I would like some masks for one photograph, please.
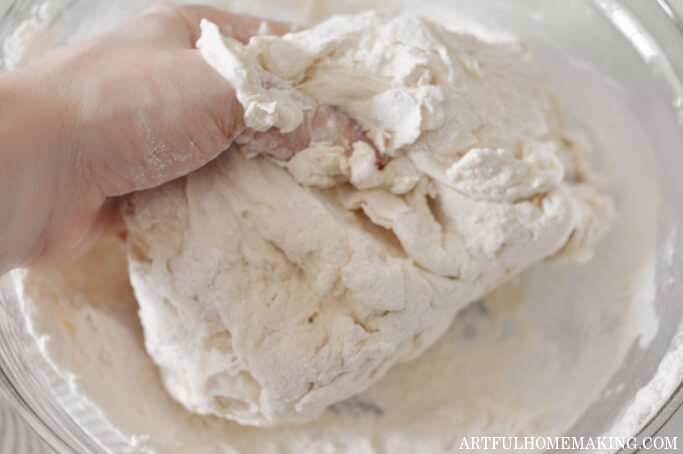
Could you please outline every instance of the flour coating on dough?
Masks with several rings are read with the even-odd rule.
[[[351,115],[390,161],[381,171],[375,164],[375,153],[366,143],[356,142],[352,153],[325,143],[314,143],[285,163],[262,155],[249,159],[249,144],[230,149],[210,165],[185,178],[133,196],[126,215],[129,237],[129,268],[140,310],[147,351],[159,367],[167,391],[190,411],[262,426],[313,419],[330,405],[366,389],[399,362],[415,358],[445,332],[457,311],[534,263],[557,255],[584,261],[609,224],[613,208],[588,160],[589,146],[581,134],[567,129],[527,50],[520,44],[489,44],[410,15],[392,17],[367,13],[334,17],[310,29],[280,37],[256,36],[246,45],[221,36],[216,26],[204,20],[198,47],[207,61],[235,87],[249,127],[293,130],[304,115],[296,101],[302,92]]]

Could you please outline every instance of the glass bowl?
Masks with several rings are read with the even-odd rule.
[[[634,337],[614,374],[605,378],[597,396],[566,435],[589,436],[647,437],[656,433],[683,402],[683,283],[679,278],[683,269],[683,180],[680,176],[683,161],[683,23],[667,0],[576,0],[559,4],[542,0],[396,0],[394,5],[479,34],[490,29],[519,36],[538,57],[563,106],[589,127],[612,153],[603,161],[613,186],[624,190],[617,200],[624,232],[631,228],[644,246],[638,255],[623,251],[592,267],[592,272],[608,277],[610,266],[620,262],[641,264],[649,284],[638,288],[637,294],[618,310]],[[33,336],[22,309],[22,291],[14,283],[20,269],[0,278],[0,387],[32,429],[58,453],[145,452],[143,440],[130,439],[108,423],[98,408],[75,393],[71,377],[41,353],[44,341]],[[16,0],[0,7],[0,72],[11,71],[55,49],[89,37],[130,18],[153,2],[143,0],[111,2],[104,0]],[[369,7],[387,7],[389,1],[316,2],[303,0],[250,2],[228,0],[209,2],[235,11],[264,15],[261,11],[279,11],[278,20],[318,20],[331,13],[354,11]],[[569,307],[582,291],[580,279],[557,295],[556,307]],[[637,449],[630,445],[621,452],[633,452]],[[558,314],[555,321],[561,322],[564,315]]]

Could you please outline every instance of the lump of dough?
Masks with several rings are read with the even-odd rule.
[[[211,164],[185,178],[132,196],[125,214],[128,229],[130,277],[139,303],[147,350],[158,366],[168,392],[191,412],[228,418],[244,424],[265,426],[314,418],[330,405],[367,388],[395,364],[416,357],[445,332],[457,311],[537,261],[559,255],[584,261],[609,224],[613,207],[587,162],[587,145],[581,136],[566,131],[549,93],[544,89],[531,56],[519,43],[489,44],[413,16],[388,17],[369,13],[333,18],[313,28],[281,37],[254,37],[247,46],[220,36],[216,26],[206,21],[198,45],[207,61],[235,86],[249,126],[261,130],[271,127],[291,130],[302,117],[296,94],[301,92],[346,111],[360,123],[381,152],[391,158],[382,171],[376,166],[374,149],[359,141],[350,156],[338,147],[316,142],[284,163],[250,153],[248,144],[230,149]]]

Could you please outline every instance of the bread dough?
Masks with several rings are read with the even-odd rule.
[[[133,196],[125,212],[129,241],[129,271],[140,309],[147,351],[158,366],[167,391],[192,412],[263,426],[314,418],[330,405],[368,388],[397,363],[415,358],[445,332],[457,311],[534,263],[552,256],[584,261],[608,227],[614,209],[588,159],[589,144],[582,134],[569,130],[539,76],[533,57],[521,44],[490,44],[411,15],[385,16],[372,12],[334,17],[310,29],[280,37],[257,36],[247,45],[220,36],[217,26],[204,20],[198,47],[207,61],[235,87],[249,127],[259,130],[293,130],[303,119],[303,107],[297,101],[301,92],[342,109],[364,127],[379,150],[392,159],[382,171],[376,166],[374,150],[358,141],[349,156],[341,147],[316,142],[285,163],[251,153],[248,145],[234,147],[206,167],[185,178]]]

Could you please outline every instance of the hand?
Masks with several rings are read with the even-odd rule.
[[[194,46],[200,32],[200,19],[206,18],[219,25],[224,33],[245,43],[258,30],[262,20],[221,12],[207,7],[160,5],[152,8],[132,22],[103,36],[66,49],[36,64],[0,78],[0,99],[9,99],[15,108],[0,109],[0,123],[6,119],[14,126],[0,132],[15,137],[6,144],[0,144],[0,160],[15,160],[11,146],[26,151],[16,164],[28,189],[27,202],[14,210],[14,221],[8,228],[0,223],[0,245],[12,243],[15,247],[0,252],[0,271],[17,263],[78,256],[105,232],[120,229],[115,201],[117,196],[159,185],[189,173],[213,159],[235,141],[253,143],[254,147],[286,160],[314,139],[348,146],[362,134],[349,118],[333,108],[315,105],[300,128],[286,135],[274,130],[258,133],[245,129],[242,109],[231,86],[205,62]],[[271,33],[283,34],[291,28],[285,24],[268,22]],[[41,231],[35,235],[29,234],[26,225],[41,226]],[[32,132],[25,124],[41,129]],[[5,191],[5,197],[12,197],[13,191]]]

